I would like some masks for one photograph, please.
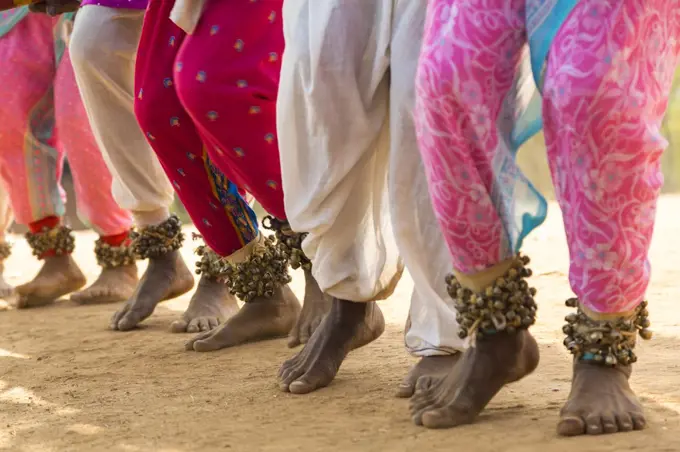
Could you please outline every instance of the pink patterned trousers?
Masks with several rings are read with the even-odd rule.
[[[29,14],[0,39],[0,97],[2,104],[0,111],[0,174],[4,187],[9,194],[16,221],[22,224],[28,224],[48,217],[65,215],[64,194],[60,182],[64,158],[67,157],[72,170],[79,218],[102,236],[114,236],[128,231],[132,223],[130,214],[115,203],[111,193],[112,179],[93,137],[85,110],[81,101],[68,53],[58,58],[59,47],[54,44],[60,37],[56,19],[40,14]]]
[[[570,253],[570,284],[585,306],[596,312],[617,313],[632,310],[643,299],[650,277],[648,251],[652,235],[656,205],[663,179],[659,160],[667,143],[659,132],[680,51],[680,9],[674,0],[581,0],[561,27],[550,48],[543,90],[543,117],[548,156],[558,201],[563,213]],[[494,170],[494,161],[503,149],[503,109],[527,43],[525,8],[543,0],[429,0],[426,33],[417,79],[416,124],[434,207],[452,256],[455,270],[469,274],[496,264],[515,252],[507,243],[506,215],[492,192],[505,175]]]

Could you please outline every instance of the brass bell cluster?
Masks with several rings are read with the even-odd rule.
[[[262,222],[263,226],[267,229],[274,231],[277,241],[277,246],[281,248],[283,252],[288,254],[290,266],[294,269],[301,268],[305,270],[311,270],[312,264],[302,250],[302,242],[307,234],[305,233],[297,233],[292,230],[287,222],[279,220],[271,216],[266,216]]]
[[[565,317],[566,323],[563,328],[566,337],[563,343],[576,359],[589,361],[610,366],[634,364],[637,360],[634,350],[637,334],[645,340],[652,339],[652,333],[649,329],[650,323],[648,317],[647,302],[643,301],[636,309],[633,316],[626,318],[622,317],[614,320],[592,320],[582,311],[578,298],[571,298],[566,301],[566,306],[577,309],[577,313],[571,313]]]
[[[517,255],[510,269],[482,292],[476,293],[462,286],[453,275],[448,275],[446,279],[449,295],[454,299],[457,312],[457,320],[460,327],[459,335],[462,339],[471,336],[477,339],[483,339],[485,335],[489,335],[499,332],[515,333],[518,329],[526,329],[535,323],[537,307],[534,298],[536,294],[535,288],[529,286],[526,280],[533,274],[527,266],[531,260],[526,256]]]
[[[196,263],[195,273],[213,280],[217,280],[222,278],[225,265],[221,257],[206,245],[198,246],[195,251],[200,258]]]
[[[256,245],[249,257],[243,262],[236,264],[224,262],[223,267],[220,271],[220,278],[228,286],[231,293],[245,302],[261,297],[271,298],[274,294],[275,289],[291,282],[291,278],[288,272],[288,255],[276,243],[274,236],[264,237],[263,242]]]
[[[181,230],[181,220],[175,215],[171,215],[168,219],[158,225],[146,226],[138,233],[131,235],[134,239],[133,244],[133,249],[134,253],[139,259],[156,258],[166,254],[172,251],[180,249],[184,240],[184,236]]]
[[[59,226],[54,228],[44,227],[39,233],[26,232],[25,237],[32,250],[32,254],[40,259],[48,252],[53,251],[57,256],[71,254],[75,247],[75,240],[72,234],[72,230],[66,226]]]
[[[133,265],[136,261],[136,257],[132,244],[125,243],[119,246],[112,246],[104,241],[100,238],[95,243],[95,247],[94,249],[96,258],[99,265],[104,268],[116,268],[116,267]]]

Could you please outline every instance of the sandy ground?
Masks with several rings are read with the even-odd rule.
[[[649,295],[655,340],[642,344],[633,384],[645,403],[652,426],[644,432],[602,437],[559,439],[554,432],[560,406],[569,392],[570,362],[559,333],[566,310],[562,302],[570,294],[566,279],[567,252],[559,216],[554,205],[548,223],[530,238],[525,250],[533,259],[540,304],[539,324],[533,329],[541,345],[542,362],[535,374],[501,392],[476,425],[443,431],[427,431],[410,423],[406,401],[392,398],[393,390],[414,360],[402,348],[402,330],[413,283],[405,276],[394,297],[381,304],[389,323],[386,333],[376,342],[350,355],[332,386],[305,397],[280,393],[274,381],[278,365],[292,353],[280,339],[207,354],[183,351],[185,337],[167,333],[171,321],[184,309],[189,297],[163,304],[141,330],[128,333],[109,332],[105,327],[115,306],[78,307],[66,301],[45,309],[0,312],[0,450],[26,451],[97,450],[126,451],[416,451],[602,451],[647,450],[659,452],[680,450],[680,363],[673,351],[680,349],[680,310],[674,309],[680,297],[678,261],[680,257],[680,197],[663,198],[652,254],[654,273]],[[12,284],[28,280],[39,267],[22,240],[18,240],[6,271]],[[93,235],[78,233],[78,260],[92,279],[98,270],[91,252]],[[301,277],[296,275],[295,290],[301,294]]]

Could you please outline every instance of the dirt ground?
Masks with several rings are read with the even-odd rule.
[[[185,337],[168,333],[168,327],[186,305],[188,297],[162,305],[142,329],[129,333],[109,332],[105,326],[115,306],[78,307],[66,301],[45,309],[0,312],[0,450],[25,451],[159,451],[172,452],[221,450],[240,451],[480,451],[527,452],[648,450],[653,451],[680,451],[680,362],[673,351],[680,349],[680,310],[674,309],[680,297],[680,239],[680,197],[664,197],[661,203],[652,254],[653,279],[649,292],[655,340],[642,344],[633,384],[646,405],[651,427],[643,432],[610,436],[569,439],[556,438],[555,427],[559,410],[569,391],[570,359],[561,344],[562,319],[567,311],[562,302],[570,293],[566,279],[567,253],[561,221],[554,204],[547,224],[530,238],[525,251],[533,258],[534,282],[539,290],[540,317],[534,331],[541,345],[542,362],[535,374],[501,392],[476,425],[443,431],[430,431],[414,426],[409,420],[406,401],[393,398],[393,391],[414,360],[403,350],[401,329],[407,312],[412,283],[406,275],[395,295],[381,305],[389,323],[386,333],[378,341],[349,355],[333,385],[306,397],[281,393],[275,382],[277,367],[293,353],[281,339],[205,354],[183,351]],[[6,271],[14,285],[29,279],[39,267],[19,237]],[[91,251],[94,238],[90,233],[78,233],[77,258],[92,279],[98,270]],[[301,277],[296,275],[295,290],[301,294]],[[185,257],[192,259],[188,246]]]

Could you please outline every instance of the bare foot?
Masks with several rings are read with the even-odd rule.
[[[414,394],[417,382],[420,377],[425,377],[440,378],[445,376],[461,357],[461,353],[457,353],[452,355],[445,355],[421,357],[417,364],[412,367],[398,388],[396,393],[396,397],[403,398],[409,398]]]
[[[143,320],[150,316],[159,302],[171,299],[188,292],[193,286],[193,276],[180,255],[179,251],[175,250],[155,258],[150,258],[148,266],[140,282],[131,298],[114,314],[109,327],[114,330],[127,331],[133,329]]]
[[[300,311],[299,301],[287,284],[275,290],[271,298],[258,297],[244,304],[240,311],[215,330],[202,333],[188,341],[185,345],[186,350],[192,350],[200,352],[206,352],[234,346],[249,342],[275,338],[284,337],[288,334],[293,326]]]
[[[21,285],[16,288],[17,298],[17,308],[21,309],[26,308],[43,306],[54,302],[58,299],[66,295],[83,287],[86,283],[86,279],[71,255],[58,255],[44,258],[44,263],[39,272],[31,282]]]
[[[306,283],[305,288],[305,294],[302,309],[295,325],[289,334],[288,347],[292,348],[302,344],[306,344],[309,339],[330,309],[332,301],[332,297],[324,294],[319,287],[310,270],[304,270],[305,279]]]
[[[503,386],[516,381],[531,373],[538,366],[539,354],[537,343],[526,329],[513,334],[500,333],[486,337],[467,349],[456,365],[451,368],[445,377],[423,377],[418,380],[415,393],[411,399],[410,408],[414,423],[430,428],[445,428],[472,423],[489,402]]]
[[[375,302],[354,302],[333,298],[331,309],[303,349],[295,356],[285,362],[280,368],[279,375],[280,386],[282,390],[297,394],[305,394],[326,386],[332,382],[345,358],[350,351],[365,345],[375,340],[383,333],[385,325],[382,313]]]
[[[619,366],[613,367],[582,362],[576,362],[574,365],[571,391],[568,400],[562,410],[557,429],[559,435],[567,436],[606,434],[644,429],[646,425],[642,405],[629,385],[629,378],[632,370],[630,366]]]
[[[107,268],[103,268],[97,280],[89,287],[81,291],[72,294],[70,299],[79,304],[95,304],[114,303],[126,300],[132,296],[139,280],[136,264]]]
[[[14,288],[8,283],[6,281],[4,277],[4,261],[0,261],[0,299],[6,300],[14,296]]]
[[[226,285],[212,278],[206,276],[202,276],[198,284],[197,289],[193,296],[187,309],[183,314],[181,319],[174,321],[171,326],[172,333],[195,333],[209,331],[215,328],[226,319],[236,314],[239,310],[238,304],[236,299],[229,291]]]

